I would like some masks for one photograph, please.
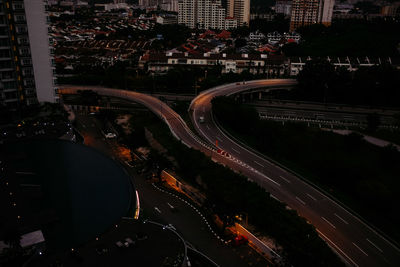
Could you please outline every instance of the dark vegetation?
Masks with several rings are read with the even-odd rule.
[[[359,105],[372,106],[381,106],[400,107],[400,92],[397,87],[400,83],[400,71],[389,65],[366,67],[360,67],[357,71],[351,72],[343,68],[336,69],[327,61],[319,59],[307,62],[297,77],[299,84],[295,89],[281,96],[282,97],[296,100]]]
[[[304,27],[297,30],[302,36],[303,40],[300,44],[291,43],[284,46],[283,49],[284,54],[288,56],[378,56],[382,57],[387,56],[399,56],[398,45],[400,41],[400,23],[395,21],[377,20],[370,21],[362,20],[341,20],[339,21],[334,21],[330,27],[319,24]]]
[[[199,151],[188,148],[174,138],[167,127],[151,113],[145,113],[140,116],[133,116],[132,123],[135,132],[145,127],[151,131],[157,141],[161,143],[176,160],[178,164],[177,170],[167,159],[157,155],[157,162],[161,167],[173,168],[187,182],[199,188],[206,193],[208,202],[204,205],[220,216],[226,225],[233,222],[232,217],[243,212],[248,213],[250,223],[277,241],[283,248],[287,266],[291,264],[295,266],[342,266],[341,262],[325,243],[320,239],[313,226],[309,224],[293,210],[287,210],[283,204],[271,198],[269,194],[253,182],[248,182],[246,178],[218,164],[213,163],[209,158]]]
[[[265,34],[265,35],[271,32],[277,31],[281,33],[287,32],[288,31],[290,22],[288,18],[286,18],[281,14],[277,14],[274,19],[270,21],[266,19],[255,19],[250,21],[249,30],[249,32],[253,32],[257,30],[258,30]]]
[[[398,229],[400,222],[397,212],[397,207],[399,203],[400,185],[398,177],[400,173],[400,153],[392,146],[381,148],[368,143],[362,139],[361,135],[353,134],[343,136],[298,124],[285,123],[284,127],[281,123],[259,120],[257,112],[253,109],[236,102],[232,98],[221,97],[213,100],[213,107],[214,113],[220,123],[235,136],[249,145],[295,171],[320,186],[391,236],[395,240],[400,241],[400,233]]]

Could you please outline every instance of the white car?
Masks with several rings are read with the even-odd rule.
[[[109,133],[105,134],[105,137],[109,139],[117,137],[116,136],[116,134],[114,133]]]

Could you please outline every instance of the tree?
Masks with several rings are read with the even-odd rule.
[[[11,225],[5,232],[4,237],[3,235],[3,240],[5,244],[9,245],[11,249],[19,249],[20,247],[21,234],[20,233],[16,225]]]
[[[320,101],[320,102],[328,100],[330,86],[336,74],[335,71],[334,66],[325,60],[320,59],[308,61],[305,65],[302,70],[297,77],[299,84],[299,95],[307,98],[314,101]]]
[[[236,48],[240,48],[246,45],[247,43],[247,41],[245,39],[241,38],[237,38],[235,41],[235,46]]]

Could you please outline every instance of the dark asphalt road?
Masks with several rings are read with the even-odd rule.
[[[217,140],[221,149],[228,152],[233,157],[228,164],[233,170],[239,170],[251,179],[265,188],[276,198],[295,210],[315,226],[321,237],[350,264],[356,266],[400,266],[400,250],[384,238],[337,203],[316,189],[292,174],[277,166],[272,162],[254,153],[249,149],[228,137],[218,126],[213,119],[211,103],[212,98],[221,95],[229,95],[252,88],[281,85],[293,85],[294,80],[263,80],[261,81],[252,81],[245,84],[232,84],[202,92],[192,103],[191,107],[194,125],[199,134],[212,144]],[[199,123],[199,116],[205,117],[205,123]],[[240,165],[235,161],[240,160]]]
[[[113,89],[90,87],[64,87],[60,92],[65,93],[75,93],[79,90],[93,90],[100,94],[122,98],[143,104],[166,122],[174,135],[186,145],[197,149],[212,157],[216,161],[228,166],[234,170],[239,171],[266,189],[275,197],[297,211],[302,216],[315,226],[321,237],[349,264],[355,266],[400,266],[400,250],[340,205],[313,187],[269,161],[252,152],[228,137],[219,129],[213,120],[210,100],[217,95],[228,95],[254,88],[281,86],[286,85],[290,86],[294,84],[295,80],[287,80],[277,79],[271,80],[250,81],[245,84],[230,84],[217,87],[201,93],[192,103],[191,107],[195,127],[199,133],[208,143],[203,141],[191,132],[179,115],[161,101],[151,96],[129,91]],[[233,157],[228,157],[218,154],[213,146],[215,139],[219,140],[219,146]],[[198,120],[200,116],[205,116],[205,123],[199,125]]]
[[[137,174],[135,169],[122,162],[123,165],[131,177],[136,189],[139,193],[140,205],[147,217],[152,220],[166,224],[172,224],[183,238],[197,250],[203,253],[220,266],[234,267],[247,266],[267,266],[267,261],[248,246],[234,247],[226,245],[216,238],[198,212],[181,200],[171,195],[158,190],[147,180],[142,176]],[[78,127],[84,136],[86,145],[94,147],[105,154],[121,162],[115,148],[119,145],[116,139],[105,139],[100,132],[99,123],[94,116],[77,116]],[[168,204],[174,206],[178,211],[172,212]]]

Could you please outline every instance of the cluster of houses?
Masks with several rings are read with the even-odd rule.
[[[187,52],[179,53],[165,52],[167,53],[152,53],[144,54],[139,60],[139,67],[149,72],[158,74],[162,74],[173,68],[180,66],[184,66],[194,68],[201,68],[205,70],[211,68],[220,67],[222,73],[239,73],[247,71],[253,74],[263,74],[269,77],[283,77],[296,76],[303,68],[306,62],[317,58],[307,57],[286,57],[282,55],[254,54],[227,54],[223,53],[215,54],[208,53],[200,54],[191,54]],[[390,57],[325,57],[324,59],[331,63],[336,68],[345,68],[350,71],[354,71],[361,67],[369,67],[379,65],[388,64],[400,67],[400,63],[398,59],[394,59]]]

